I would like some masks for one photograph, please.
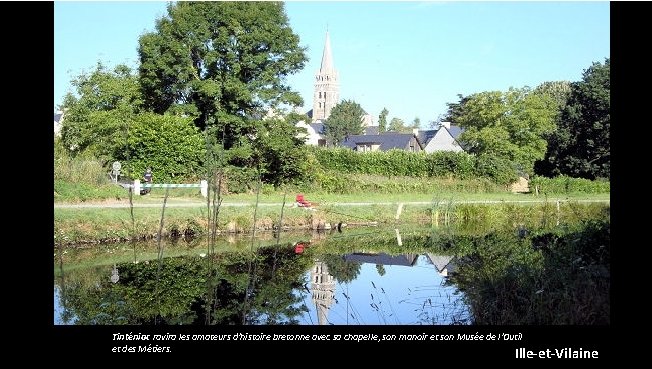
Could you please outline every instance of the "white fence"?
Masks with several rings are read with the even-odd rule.
[[[135,193],[139,195],[141,194],[141,189],[152,188],[200,188],[201,194],[205,197],[207,197],[208,191],[208,185],[206,180],[201,180],[199,184],[159,184],[143,183],[139,180],[134,180],[133,187]]]

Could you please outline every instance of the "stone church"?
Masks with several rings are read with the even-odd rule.
[[[436,129],[426,130],[414,129],[412,133],[387,132],[379,132],[379,127],[373,123],[373,118],[370,114],[366,114],[362,117],[363,135],[350,135],[341,145],[356,151],[385,151],[396,149],[414,152],[455,151],[464,151],[456,140],[462,131],[460,127],[444,122]],[[320,68],[315,75],[312,109],[305,114],[310,118],[310,123],[300,121],[295,126],[307,129],[307,134],[303,137],[307,145],[327,146],[328,144],[325,134],[324,125],[329,117],[333,108],[340,102],[340,81],[339,74],[334,64],[329,34],[327,30]]]
[[[315,75],[315,81],[313,99],[313,108],[308,114],[313,123],[323,123],[330,115],[332,109],[339,101],[339,78],[337,70],[334,67],[329,34],[327,31],[325,42],[320,68]]]
[[[330,115],[332,110],[340,101],[339,95],[340,91],[339,74],[334,64],[331,47],[330,36],[327,30],[320,68],[315,75],[315,79],[313,97],[313,107],[306,114],[310,119],[310,123],[300,122],[296,125],[305,128],[308,132],[306,139],[307,144],[311,145],[326,146],[326,140],[324,136],[324,124]],[[365,114],[362,119],[362,125],[368,130],[377,132],[377,127],[373,123],[373,117],[369,114]]]

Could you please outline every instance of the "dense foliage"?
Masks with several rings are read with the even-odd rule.
[[[478,157],[464,152],[453,152],[439,151],[431,153],[415,153],[399,150],[391,150],[386,152],[378,151],[361,154],[349,149],[314,149],[313,151],[320,165],[325,169],[347,174],[368,174],[390,176],[435,177],[444,177],[451,176],[461,179],[470,179],[478,177],[488,178],[498,184],[505,185],[512,183],[517,177],[516,170],[510,161],[494,156],[482,156]]]
[[[304,272],[308,267],[309,258],[300,258],[292,248],[284,246],[277,248],[260,248],[254,256],[233,253],[209,256],[212,260],[202,259],[195,257],[170,257],[157,261],[134,264],[130,262],[117,265],[119,272],[119,282],[113,285],[108,278],[86,285],[76,282],[69,277],[61,296],[65,307],[63,319],[69,322],[74,318],[76,324],[92,325],[115,324],[195,324],[199,325],[266,324],[297,324],[297,317],[305,307],[300,297],[293,294],[293,290],[304,284]]]
[[[131,173],[132,178],[140,179],[144,171],[149,167],[154,171],[154,182],[165,183],[179,183],[179,180],[188,180],[201,178],[202,173],[202,166],[205,156],[205,145],[203,136],[193,124],[192,119],[169,115],[160,115],[153,113],[142,113],[135,117],[129,129],[129,138],[127,147],[115,158],[127,163],[122,173]]]
[[[289,26],[283,3],[277,2],[177,2],[168,4],[168,14],[157,20],[156,31],[144,34],[139,38],[140,80],[146,106],[159,114],[167,112],[182,113],[193,117],[196,125],[201,129],[211,126],[218,127],[217,137],[227,150],[238,145],[241,139],[257,133],[256,121],[260,120],[270,108],[275,108],[282,104],[301,105],[302,99],[285,84],[285,77],[302,69],[306,60],[303,48],[299,46],[299,38]]]
[[[70,82],[75,89],[75,93],[69,93],[64,97],[63,108],[65,112],[65,117],[62,122],[61,135],[62,143],[73,156],[84,152],[99,159],[103,166],[111,162],[121,154],[127,139],[128,126],[136,114],[141,111],[142,97],[139,90],[138,79],[126,65],[118,65],[112,70],[108,70],[102,63],[98,63],[92,71],[79,75]]]
[[[582,81],[571,83],[567,102],[561,112],[557,130],[550,136],[548,150],[544,159],[537,163],[537,173],[548,176],[553,176],[562,174],[570,176],[590,179],[601,178],[610,178],[610,61],[608,57],[604,63],[595,63],[584,71]]]
[[[350,135],[360,134],[363,132],[362,121],[365,112],[359,104],[351,100],[344,100],[333,107],[329,116],[325,123],[325,135],[329,141],[333,143],[335,146],[339,146],[344,139]]]
[[[383,109],[379,115],[379,121],[378,119],[379,126],[378,131],[379,129],[379,133],[381,133],[387,131],[387,116],[389,112],[387,108],[383,108]]]
[[[541,194],[555,194],[578,193],[610,193],[610,182],[605,180],[590,180],[582,178],[574,178],[562,175],[554,178],[550,178],[539,176],[535,176],[531,179],[530,186],[533,192],[536,188]]]
[[[535,161],[543,158],[546,152],[547,145],[546,136],[555,129],[555,116],[557,112],[554,100],[548,94],[533,93],[528,87],[519,89],[511,88],[507,92],[495,91],[477,93],[460,99],[459,103],[449,105],[449,118],[464,129],[459,139],[465,149],[470,153],[481,155],[489,155],[509,160],[515,163],[521,171],[532,175]]]
[[[457,241],[456,248],[462,247],[468,250],[458,262],[458,270],[451,280],[464,292],[472,310],[475,324],[489,325],[550,324],[590,325],[610,323],[610,221],[595,220],[586,222],[583,228],[568,233],[556,232],[544,232],[531,235],[521,233],[515,234],[496,233]]]

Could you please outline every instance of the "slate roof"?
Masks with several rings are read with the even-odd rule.
[[[463,131],[463,129],[459,126],[453,125],[452,124],[448,130],[452,136],[453,138],[457,140],[459,136]]]
[[[430,140],[434,137],[438,130],[437,129],[433,129],[431,130],[419,130],[418,132],[417,139],[418,137],[420,143],[425,147]]]
[[[361,143],[370,144],[378,144],[380,150],[385,151],[393,149],[398,149],[403,150],[407,148],[411,139],[414,135],[410,133],[386,133],[375,135],[350,135],[348,138],[341,142],[341,146],[355,149],[357,145]]]
[[[324,135],[323,134],[325,133],[324,128],[324,124],[322,123],[310,123],[310,126],[314,129],[316,133]]]
[[[384,253],[375,254],[361,253],[355,253],[351,254],[344,255],[345,261],[350,262],[365,263],[381,265],[389,265],[412,266],[414,265],[417,259],[418,255],[414,254],[395,255],[391,255]]]
[[[63,114],[61,113],[54,113],[54,122],[59,122]]]

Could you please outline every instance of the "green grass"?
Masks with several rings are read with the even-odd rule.
[[[471,204],[447,200],[426,202],[422,204],[405,204],[399,219],[395,219],[398,206],[394,203],[388,204],[373,204],[358,206],[323,203],[314,211],[302,208],[285,206],[282,225],[291,229],[313,229],[320,224],[329,223],[334,227],[341,222],[353,226],[409,224],[413,223],[439,225],[454,223],[467,227],[487,227],[491,225],[532,225],[571,221],[577,218],[608,214],[610,206],[606,203],[583,204],[576,202],[562,202],[558,213],[556,202],[520,203]],[[135,207],[133,226],[129,208],[54,208],[54,232],[55,244],[72,244],[84,242],[113,242],[132,239],[151,239],[157,234],[160,224],[162,202],[155,207]],[[191,234],[197,237],[207,233],[207,212],[204,206],[192,207],[166,207],[163,231],[164,236]],[[250,203],[243,206],[221,206],[217,229],[228,232],[249,233],[253,230],[254,204]],[[258,206],[256,230],[269,231],[278,223],[281,209],[280,204]]]
[[[121,187],[113,184],[92,185],[84,183],[74,183],[62,180],[54,181],[54,202],[82,202],[102,200],[121,200],[128,199],[128,191]]]
[[[418,191],[389,193],[356,191],[346,194],[335,194],[318,191],[302,191],[294,187],[276,189],[266,185],[260,195],[256,229],[269,230],[278,222],[282,202],[285,195],[286,206],[294,203],[296,194],[303,193],[307,200],[317,204],[316,211],[299,208],[285,207],[283,225],[296,229],[310,229],[321,223],[337,224],[341,222],[353,225],[374,222],[381,224],[394,224],[398,203],[406,203],[399,220],[403,223],[413,222],[437,224],[451,222],[479,223],[502,222],[526,223],[535,220],[556,221],[556,201],[561,200],[565,204],[588,200],[609,202],[609,193],[577,193],[552,196],[503,192],[480,193],[468,192],[460,181],[448,179],[425,179],[432,182],[450,182],[454,184],[425,194]],[[129,203],[129,191],[115,184],[94,185],[82,183],[74,184],[66,179],[55,180],[54,232],[55,244],[67,244],[83,242],[113,242],[132,239],[153,238],[158,232],[163,202],[165,197],[166,189],[153,188],[150,194],[142,196],[135,193],[132,200],[135,205],[148,205],[149,207],[135,207],[133,224],[129,208],[63,208],[55,206],[72,203],[115,202],[127,207]],[[169,190],[163,230],[165,236],[185,234],[202,235],[207,229],[206,201],[196,188]],[[220,210],[218,228],[224,231],[249,232],[254,228],[253,211],[257,198],[255,192],[223,195],[223,205],[238,204],[242,206],[223,206]],[[351,206],[346,203],[368,203],[363,206]],[[476,202],[496,202],[491,205],[474,204]],[[175,207],[187,203],[195,206]],[[423,204],[407,204],[419,201]],[[573,210],[565,208],[564,213]]]
[[[302,193],[308,201],[314,202],[323,205],[338,203],[361,202],[389,203],[410,202],[447,202],[451,200],[455,202],[466,201],[545,201],[568,200],[572,201],[585,200],[610,200],[610,194],[597,194],[579,193],[551,196],[528,194],[517,194],[505,192],[497,193],[465,193],[447,192],[380,194],[376,193],[332,194],[314,192],[292,191],[286,193],[286,203],[294,202],[297,193]],[[206,199],[199,194],[192,193],[190,189],[171,189],[168,198],[168,203],[187,203],[206,204]],[[133,202],[137,204],[162,204],[166,191],[162,189],[155,189],[150,194],[143,196],[134,195]],[[223,196],[223,203],[243,203],[254,204],[256,200],[256,193],[243,193],[239,194],[231,194]],[[260,204],[279,204],[283,201],[284,193],[280,191],[268,194],[261,194],[259,200]],[[121,202],[128,203],[128,193],[124,189],[124,194],[120,195]],[[74,203],[78,201],[65,201],[55,197],[55,203]],[[189,192],[184,194],[183,190]]]

